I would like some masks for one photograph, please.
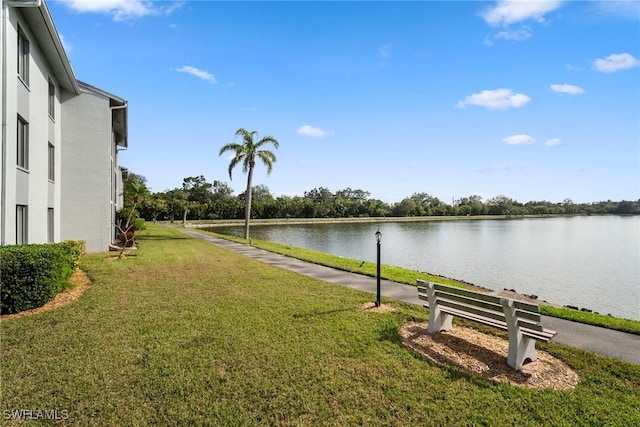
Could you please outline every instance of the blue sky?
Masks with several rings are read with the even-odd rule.
[[[48,4],[77,78],[129,101],[129,149],[120,156],[121,164],[146,177],[153,192],[181,187],[183,177],[204,175],[208,181],[225,180],[239,195],[247,184],[240,168],[228,179],[229,156],[218,157],[219,148],[234,140],[235,131],[242,127],[275,137],[280,143],[273,172],[267,177],[265,167],[258,165],[253,184],[265,184],[275,196],[300,194],[321,186],[334,192],[348,187],[368,191],[372,197],[391,203],[424,191],[445,201],[476,194],[488,199],[501,194],[522,202],[536,200],[585,202],[640,199],[640,1],[557,1],[269,2],[101,0],[48,0]]]

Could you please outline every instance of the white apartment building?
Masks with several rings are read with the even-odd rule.
[[[0,241],[1,245],[55,242],[68,239],[85,239],[88,252],[106,251],[115,237],[115,214],[122,204],[122,171],[118,164],[118,151],[127,148],[127,101],[77,80],[68,59],[45,2],[41,0],[2,0],[2,16],[0,20],[1,76],[2,159],[0,177]]]

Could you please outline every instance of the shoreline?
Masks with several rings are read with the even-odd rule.
[[[251,219],[251,226],[276,225],[334,224],[339,223],[380,223],[403,222],[457,221],[494,220],[510,220],[533,219],[560,218],[569,218],[582,216],[584,215],[523,215],[519,216],[505,215],[476,215],[474,216],[432,216],[410,217],[384,217],[340,218],[301,218],[279,219]],[[244,219],[226,219],[222,220],[202,220],[202,222],[187,221],[185,228],[208,228],[227,227],[244,226],[245,222]],[[174,221],[174,224],[181,225],[181,221]]]
[[[470,220],[503,220],[541,218],[573,217],[577,215],[566,215],[544,216],[531,215],[522,217],[495,216],[449,217],[445,216],[431,217],[385,218],[355,218],[333,219],[304,219],[274,220],[252,220],[252,225],[256,226],[281,225],[292,225],[350,223],[401,222],[459,221]],[[569,304],[563,305],[539,298],[537,294],[529,294],[510,288],[495,289],[479,285],[460,279],[418,270],[413,270],[418,273],[440,278],[454,282],[480,292],[526,302],[555,309],[565,309],[580,313],[591,314],[624,320],[639,321],[634,319],[615,316],[610,313],[604,314],[588,307],[581,307]],[[211,223],[187,223],[187,228],[197,229],[210,228],[233,227],[244,226],[244,220],[222,220],[221,222]]]
[[[193,228],[189,230],[183,228],[188,235],[215,243],[222,247],[237,251],[249,257],[253,257],[253,248],[280,255],[293,261],[286,261],[282,260],[270,263],[286,265],[295,264],[297,260],[324,268],[336,269],[329,276],[334,277],[339,271],[364,277],[360,279],[353,277],[353,283],[359,283],[367,277],[375,279],[375,275],[371,273],[371,264],[363,271],[358,265],[360,261],[349,260],[345,265],[342,257],[314,251],[307,252],[302,248],[297,248],[267,241],[258,240],[249,244],[242,238],[221,234],[215,230],[204,232]],[[530,295],[518,293],[511,289],[499,289],[495,290],[477,286],[464,281],[456,281],[462,285],[481,292],[489,292],[503,297],[525,301],[539,306],[541,314],[546,317],[549,324],[556,324],[555,318],[561,324],[581,324],[598,327],[609,330],[640,336],[640,320],[636,320],[612,315],[603,315],[586,309],[580,310],[573,307],[550,303],[545,300],[534,298]],[[426,273],[416,270],[408,270],[387,265],[389,272],[383,278],[388,281],[408,287],[415,286],[415,279],[432,280],[436,277],[443,278],[440,274],[431,278],[425,277]],[[258,257],[263,261],[267,259],[268,255]],[[315,267],[308,267],[304,271],[309,271]],[[209,238],[199,236],[209,234]]]

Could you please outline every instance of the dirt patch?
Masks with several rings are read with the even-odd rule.
[[[579,376],[563,362],[548,353],[537,349],[537,360],[524,365],[519,372],[507,365],[508,345],[508,340],[503,338],[480,332],[471,328],[456,326],[449,331],[430,334],[426,333],[427,323],[409,322],[402,326],[399,331],[405,346],[440,365],[452,366],[472,375],[498,382],[505,382],[522,387],[538,389],[571,390],[575,388],[579,381]]]
[[[88,288],[90,284],[90,280],[84,271],[78,269],[71,275],[70,282],[72,283],[72,287],[64,290],[55,296],[51,301],[40,307],[13,314],[5,315],[0,316],[0,320],[7,320],[19,318],[39,313],[57,308],[68,304],[79,299]]]
[[[386,304],[382,304],[378,307],[375,306],[375,303],[372,302],[362,303],[361,308],[368,311],[379,313],[384,313],[393,312],[396,310],[390,305]]]

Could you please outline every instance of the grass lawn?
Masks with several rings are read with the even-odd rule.
[[[1,352],[0,408],[4,423],[10,410],[56,410],[68,413],[67,425],[209,425],[230,426],[273,425],[396,425],[632,425],[640,419],[640,366],[551,343],[537,345],[570,365],[582,378],[574,391],[532,390],[476,378],[451,368],[441,367],[412,354],[402,346],[397,330],[407,320],[427,321],[427,312],[419,307],[385,300],[398,310],[392,313],[374,313],[360,309],[361,303],[372,300],[370,295],[289,272],[187,237],[174,230],[151,225],[140,238],[140,250],[124,260],[114,261],[112,253],[86,256],[80,264],[94,282],[78,302],[33,316],[0,322]]]
[[[376,273],[376,264],[372,262],[361,263],[361,261],[328,254],[304,248],[292,247],[288,245],[267,241],[253,239],[252,245],[263,249],[306,261],[338,269],[375,277]],[[616,317],[562,307],[550,306],[542,303],[539,308],[542,314],[582,323],[630,333],[640,335],[640,321]],[[415,285],[417,279],[427,280],[449,285],[466,287],[465,283],[420,271],[404,269],[395,266],[383,265],[381,276],[385,279],[400,283]],[[203,230],[199,230],[200,232],[240,243],[249,243],[245,239]]]

